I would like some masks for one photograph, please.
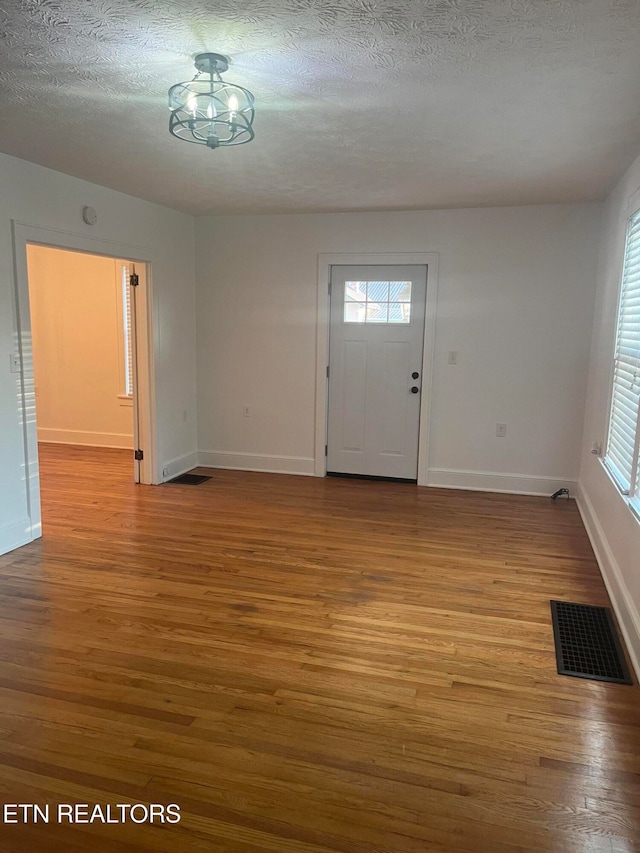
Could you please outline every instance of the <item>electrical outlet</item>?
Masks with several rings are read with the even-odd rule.
[[[507,432],[507,423],[496,423],[496,437],[505,437]]]
[[[168,467],[164,467],[162,470],[162,476],[165,477],[169,475],[169,469]]]
[[[592,446],[591,453],[597,456],[602,456],[602,446],[601,442],[597,441],[595,441]]]
[[[451,365],[457,365],[458,363],[458,352],[456,351],[449,351],[448,354],[448,364]]]
[[[242,411],[243,418],[244,417],[250,417],[250,410],[248,405],[244,405]]]

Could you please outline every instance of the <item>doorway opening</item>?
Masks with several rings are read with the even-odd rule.
[[[153,349],[151,311],[151,271],[149,261],[126,251],[89,251],[76,244],[101,242],[69,239],[51,232],[46,240],[38,229],[15,225],[18,338],[24,419],[25,459],[31,540],[42,534],[40,498],[40,448],[44,459],[97,465],[104,473],[117,469],[133,483],[151,484],[155,482],[155,454],[152,382],[153,370]]]

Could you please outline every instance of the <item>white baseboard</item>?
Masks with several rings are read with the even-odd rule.
[[[0,555],[7,553],[30,542],[34,539],[30,518],[26,516],[15,521],[0,525]]]
[[[640,614],[627,587],[619,567],[595,512],[594,508],[583,489],[579,488],[577,498],[577,504],[595,555],[619,625],[624,637],[631,662],[637,677],[640,682]]]
[[[161,465],[158,480],[160,482],[165,482],[191,470],[199,465],[198,452],[194,451],[166,461]],[[161,473],[166,470],[166,474]]]
[[[241,470],[247,470],[272,473],[281,473],[313,476],[315,472],[315,461],[313,457],[304,457],[264,454],[252,454],[240,452],[216,451],[200,451],[198,457],[200,466],[206,467]]]
[[[80,431],[72,430],[62,430],[47,428],[37,428],[38,441],[48,443],[81,445],[99,447],[105,447],[127,449],[133,449],[133,436],[125,434]]]
[[[528,475],[440,468],[430,468],[427,473],[427,486],[468,490],[496,492],[514,494],[549,496],[561,488],[568,488],[572,497],[577,489],[577,481],[573,479],[564,479],[550,476]]]

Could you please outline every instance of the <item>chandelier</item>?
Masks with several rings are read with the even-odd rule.
[[[197,73],[191,81],[174,84],[169,90],[169,107],[171,111],[169,129],[171,134],[184,141],[205,145],[211,149],[250,142],[255,136],[252,126],[254,118],[254,98],[251,92],[240,86],[223,81],[220,74],[228,70],[228,61],[224,56],[213,53],[204,53],[196,56],[194,62]]]

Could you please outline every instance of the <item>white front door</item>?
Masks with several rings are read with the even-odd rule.
[[[331,290],[327,472],[417,480],[418,445],[427,275],[426,266],[349,266],[332,266]]]

